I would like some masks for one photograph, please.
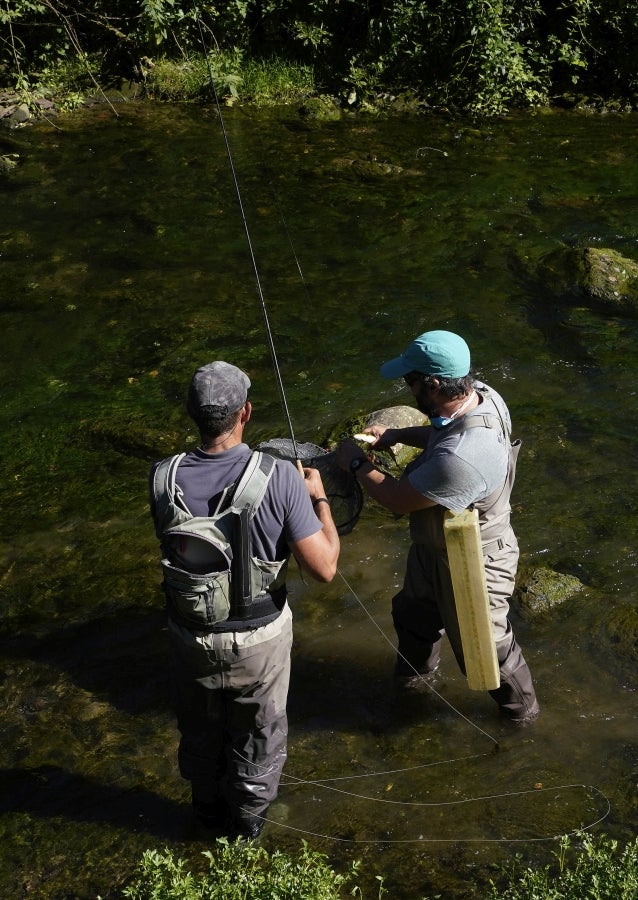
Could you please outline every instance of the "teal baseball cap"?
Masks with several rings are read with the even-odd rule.
[[[470,350],[465,340],[455,333],[443,330],[433,330],[422,334],[411,342],[402,355],[383,364],[380,369],[381,376],[388,378],[399,378],[413,371],[428,375],[435,375],[451,378],[459,378],[468,375],[470,370]]]

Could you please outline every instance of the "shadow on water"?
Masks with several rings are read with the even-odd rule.
[[[543,712],[535,728],[515,733],[498,720],[492,698],[468,690],[447,647],[435,692],[402,698],[392,690],[393,636],[389,600],[401,584],[407,539],[405,523],[366,508],[354,532],[343,540],[339,576],[327,587],[291,580],[295,624],[288,764],[263,845],[295,851],[304,837],[339,867],[358,857],[364,861],[365,896],[376,896],[376,873],[396,900],[435,896],[452,900],[477,897],[497,867],[517,855],[536,866],[551,862],[557,836],[584,826],[625,838],[638,830],[636,708],[636,442],[635,403],[638,325],[634,316],[608,314],[540,279],[541,262],[558,247],[605,246],[635,256],[638,214],[635,116],[540,115],[483,124],[415,118],[299,124],[289,111],[228,111],[227,119],[297,439],[320,443],[335,425],[372,410],[411,402],[402,386],[379,378],[378,366],[422,329],[447,326],[468,338],[477,373],[506,396],[522,446],[513,501],[522,562],[578,576],[584,589],[558,612],[538,621],[513,613],[516,632],[535,678]],[[3,183],[0,423],[9,437],[0,448],[3,496],[0,542],[1,679],[0,808],[0,878],[6,898],[115,898],[145,848],[168,846],[196,865],[214,836],[199,834],[191,818],[187,785],[179,778],[156,544],[145,502],[148,461],[195,442],[183,408],[183,391],[193,370],[214,355],[246,368],[254,385],[250,441],[286,436],[263,323],[215,116],[206,110],[130,104],[117,119],[94,109],[62,122],[23,130],[15,140],[21,163]],[[303,284],[291,262],[280,207],[303,269]]]
[[[183,840],[194,832],[190,810],[183,804],[155,793],[134,787],[123,789],[98,783],[63,769],[47,766],[41,766],[33,769],[14,768],[0,771],[0,787],[2,791],[0,802],[0,813],[23,813],[40,818],[73,822],[77,825],[103,823],[118,828],[128,828],[134,821],[136,832],[143,832],[155,840]]]

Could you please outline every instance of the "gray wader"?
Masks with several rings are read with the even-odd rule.
[[[282,770],[287,756],[287,724],[286,705],[290,673],[290,655],[292,640],[292,614],[287,604],[278,618],[269,624],[247,631],[197,634],[169,620],[169,634],[173,659],[179,730],[181,734],[178,756],[181,776],[191,782],[194,803],[209,805],[224,801],[230,809],[260,816],[276,797]]]
[[[410,514],[410,529],[413,542],[409,551],[403,588],[392,600],[393,621],[398,638],[398,650],[395,674],[400,677],[433,672],[439,664],[441,638],[446,633],[461,671],[466,672],[443,529],[445,509],[439,505]],[[518,543],[509,522],[511,493],[520,441],[511,444],[508,474],[505,484],[487,498],[475,504],[479,517],[492,624],[501,678],[500,687],[489,692],[498,704],[502,715],[522,724],[533,719],[539,710],[530,672],[508,618],[509,604],[514,588],[519,554]]]

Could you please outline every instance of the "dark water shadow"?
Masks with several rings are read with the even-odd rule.
[[[56,766],[43,766],[31,768],[8,768],[0,770],[0,815],[10,813],[25,813],[41,819],[60,819],[78,823],[101,823],[145,833],[153,837],[168,840],[187,839],[194,828],[190,806],[163,797],[151,791],[137,788],[120,788],[103,784]]]
[[[171,708],[171,691],[165,614],[162,610],[122,610],[110,617],[78,625],[71,625],[51,630],[45,637],[24,634],[5,642],[2,653],[4,659],[23,660],[30,659],[66,673],[77,686],[112,705],[117,710],[132,715],[166,712]]]

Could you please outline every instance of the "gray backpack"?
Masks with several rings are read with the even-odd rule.
[[[272,594],[284,586],[287,560],[273,562],[257,559],[252,553],[250,537],[250,523],[263,498],[276,463],[274,457],[254,450],[239,481],[225,488],[214,515],[204,517],[192,516],[179,494],[175,481],[177,468],[185,453],[163,459],[155,469],[152,485],[155,527],[162,549],[163,590],[166,596],[169,613],[177,623],[189,628],[206,631],[228,619],[257,619],[272,611]]]

